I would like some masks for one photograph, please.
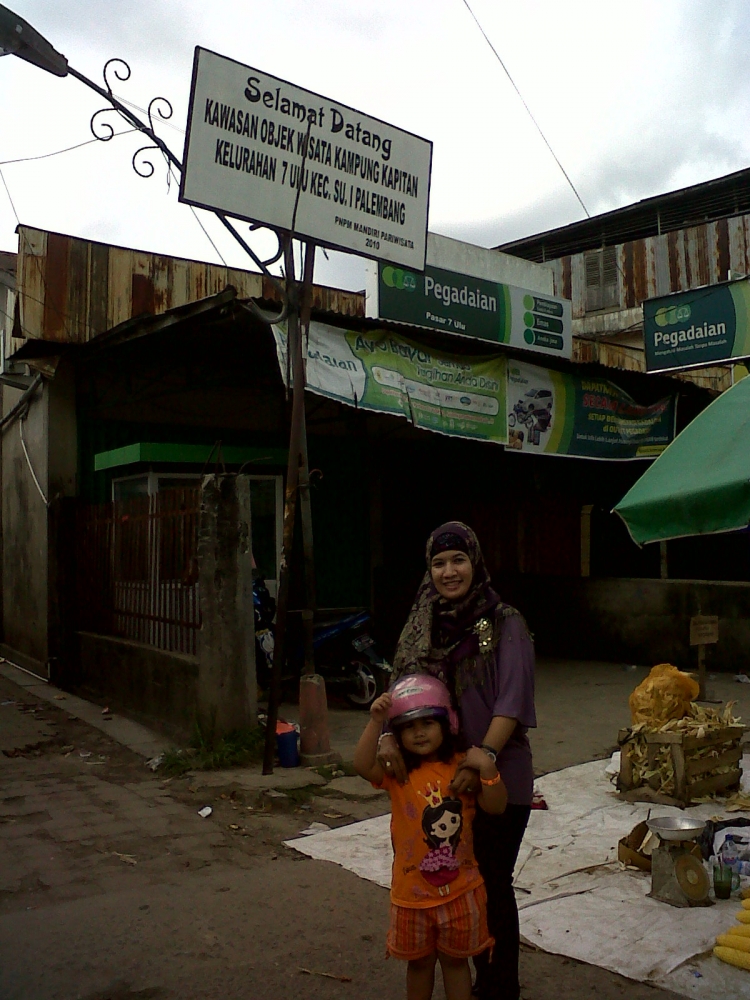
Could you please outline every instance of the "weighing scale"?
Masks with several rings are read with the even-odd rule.
[[[651,853],[652,871],[652,887],[649,895],[653,898],[678,907],[714,905],[709,898],[710,880],[702,862],[702,856],[697,841],[705,826],[705,822],[687,817],[663,817],[647,821],[649,829],[659,837],[659,844]]]

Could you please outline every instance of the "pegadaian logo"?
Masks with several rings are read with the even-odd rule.
[[[660,307],[655,314],[655,322],[657,326],[662,327],[673,325],[685,321],[691,317],[691,309],[690,305],[685,303],[680,305]]]
[[[412,292],[416,290],[417,284],[417,280],[415,275],[402,269],[395,268],[388,266],[382,270],[382,280],[387,287]]]

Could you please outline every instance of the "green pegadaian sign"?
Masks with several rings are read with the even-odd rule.
[[[376,315],[379,319],[399,322],[535,352],[570,358],[572,353],[571,306],[568,300],[469,275],[427,265],[423,273],[380,263],[378,267],[378,297]]]
[[[711,366],[750,357],[750,280],[744,279],[643,301],[644,332],[647,372],[657,372]]]

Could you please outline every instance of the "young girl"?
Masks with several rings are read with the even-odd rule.
[[[391,831],[394,855],[391,897],[391,918],[387,941],[388,954],[407,961],[407,1000],[431,1000],[436,961],[440,961],[447,1000],[471,1000],[471,977],[468,958],[493,946],[486,919],[486,894],[472,849],[471,825],[475,808],[475,795],[451,795],[451,783],[460,762],[479,772],[481,782],[476,797],[488,814],[504,811],[508,794],[492,759],[481,748],[473,747],[464,755],[457,754],[455,744],[458,723],[446,686],[430,675],[405,676],[370,706],[371,718],[355,750],[354,765],[360,775],[389,792],[392,812]],[[402,786],[376,762],[378,740],[386,721],[396,737],[408,771],[408,782]]]

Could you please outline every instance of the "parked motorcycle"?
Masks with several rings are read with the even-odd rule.
[[[316,625],[314,629],[313,644],[317,672],[324,677],[327,687],[340,689],[349,703],[355,707],[368,708],[379,694],[386,690],[390,682],[393,666],[378,653],[374,641],[367,630],[371,617],[368,611],[343,616],[333,622]],[[265,689],[269,688],[275,642],[273,627],[276,605],[261,578],[254,580],[253,591],[256,643],[256,671],[259,685]],[[304,661],[301,644],[291,651],[287,666],[293,666],[297,670],[284,674],[283,681],[297,681]]]

